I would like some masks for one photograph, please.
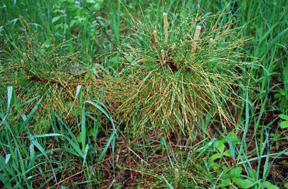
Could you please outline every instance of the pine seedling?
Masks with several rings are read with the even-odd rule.
[[[46,41],[43,42],[37,35],[37,31],[31,29],[31,25],[25,24],[25,20],[21,20],[22,24],[23,30],[28,32],[18,34],[22,36],[20,41],[26,46],[18,46],[14,45],[15,52],[11,58],[6,62],[10,67],[4,72],[2,80],[4,86],[15,86],[20,99],[24,102],[35,97],[43,97],[40,105],[38,108],[39,114],[34,115],[42,120],[49,119],[45,116],[49,116],[51,110],[61,116],[62,119],[72,124],[77,122],[77,112],[80,112],[81,105],[79,98],[75,99],[76,90],[78,86],[82,85],[82,95],[85,100],[94,100],[101,96],[101,91],[104,85],[108,86],[116,81],[112,79],[112,75],[100,65],[94,64],[94,66],[90,65],[88,60],[81,60],[77,57],[83,53],[76,48],[71,52],[67,43],[76,43],[77,38],[61,41],[50,35],[50,44]],[[23,108],[23,113],[28,112],[32,109],[35,104],[31,103]],[[68,113],[72,106],[74,113]],[[95,77],[94,71],[100,76]],[[105,101],[105,96],[102,100]],[[78,67],[74,68],[76,64]],[[106,82],[104,78],[108,79]],[[117,84],[121,85],[121,82]]]
[[[169,25],[166,12],[163,14],[164,30],[163,34],[158,32],[156,37],[156,31],[161,31],[161,24],[154,23],[154,32],[149,31],[149,26],[137,20],[133,20],[135,23],[139,37],[137,43],[142,44],[151,44],[151,39],[157,40],[157,47],[153,46],[146,46],[139,48],[135,48],[130,52],[129,56],[134,57],[133,66],[139,63],[139,70],[133,70],[137,78],[135,78],[137,84],[133,87],[129,85],[134,91],[122,98],[122,104],[117,108],[119,119],[126,120],[139,120],[137,124],[133,126],[135,134],[143,132],[147,125],[160,129],[165,133],[170,131],[179,132],[193,136],[193,133],[197,132],[201,133],[201,129],[196,127],[197,123],[208,115],[212,117],[217,116],[220,122],[228,122],[233,126],[234,120],[229,111],[227,103],[236,102],[241,99],[233,90],[241,86],[238,82],[246,83],[239,70],[243,71],[242,66],[248,67],[254,64],[254,62],[243,62],[242,60],[245,54],[241,52],[240,47],[246,42],[237,36],[237,28],[232,27],[233,22],[229,22],[221,26],[219,21],[224,14],[203,17],[198,13],[195,19],[194,15],[187,14],[188,16],[179,15],[180,18]],[[251,76],[245,73],[246,78]],[[198,23],[206,23],[203,26]],[[169,26],[169,38],[168,35],[168,24]],[[225,126],[222,130],[226,131]],[[213,37],[213,41],[209,40]]]

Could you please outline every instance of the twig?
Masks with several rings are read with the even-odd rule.
[[[86,85],[99,85],[103,84],[99,82],[91,82],[93,83],[85,82],[76,82],[66,83],[62,83],[58,81],[50,80],[43,78],[41,78],[33,76],[29,78],[30,80],[35,81],[50,83],[59,85],[63,87],[70,86]]]
[[[133,66],[131,65],[130,61],[127,60],[124,55],[123,55],[112,41],[107,33],[105,29],[101,24],[97,18],[93,13],[81,0],[76,0],[79,2],[84,6],[84,8],[88,10],[93,16],[96,21],[100,26],[102,29],[104,33],[107,37],[110,42],[111,42],[113,46],[124,59],[128,62],[131,67]]]
[[[127,147],[130,151],[131,151],[141,160],[147,164],[145,165],[149,165],[146,161],[142,159],[139,155],[134,152],[131,148]]]
[[[84,171],[87,169],[83,170],[65,179],[53,185],[53,187],[54,187],[60,184],[73,177],[84,172]]]

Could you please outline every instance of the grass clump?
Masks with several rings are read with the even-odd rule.
[[[32,98],[43,97],[41,105],[39,109],[40,114],[35,116],[39,116],[44,120],[49,120],[51,111],[60,115],[63,119],[71,124],[76,122],[76,115],[80,112],[82,104],[85,100],[100,99],[103,88],[103,86],[116,85],[118,81],[112,80],[114,74],[110,70],[105,68],[101,65],[92,63],[88,58],[87,52],[81,51],[78,42],[78,37],[67,40],[52,34],[44,37],[39,36],[40,30],[33,30],[36,29],[21,18],[21,29],[18,33],[20,37],[18,41],[21,45],[16,45],[13,40],[7,42],[15,49],[14,54],[6,54],[7,61],[2,64],[6,68],[1,73],[1,78],[5,87],[12,86],[16,86],[16,91],[19,98],[23,101],[27,101]],[[28,106],[26,106],[24,112],[30,112],[34,105],[33,103]],[[78,113],[69,114],[72,109]],[[105,101],[104,95],[102,100]],[[76,96],[74,91],[77,91]]]

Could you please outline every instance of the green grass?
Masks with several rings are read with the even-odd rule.
[[[132,63],[133,67],[129,66],[108,41],[101,29],[85,9],[73,1],[17,1],[5,0],[0,2],[0,76],[1,80],[0,95],[0,146],[0,184],[1,188],[78,188],[186,188],[284,188],[288,185],[287,170],[287,128],[279,126],[285,121],[277,116],[281,114],[288,115],[288,66],[287,62],[288,20],[287,0],[267,1],[263,0],[185,1],[129,1],[107,0],[100,5],[100,10],[96,11],[98,4],[85,2],[89,8],[93,9],[113,41]],[[169,66],[162,66],[158,63],[163,61],[161,50],[173,49],[173,43],[177,44],[175,52],[171,51],[168,57],[177,63],[177,69],[173,71]],[[206,25],[200,36],[195,53],[191,53],[196,25]],[[165,44],[163,12],[168,13],[169,29],[169,43]],[[231,32],[221,36],[220,28],[232,22]],[[220,39],[209,52],[209,39],[220,35]],[[151,46],[156,43],[149,24],[157,30],[159,45]],[[231,50],[227,44],[237,41],[237,48]],[[209,59],[210,55],[220,59],[214,62]],[[183,43],[187,32],[191,37]],[[193,24],[185,24],[185,19]],[[210,23],[217,23],[214,28]],[[192,65],[190,57],[194,56]],[[197,69],[200,65],[204,70]]]

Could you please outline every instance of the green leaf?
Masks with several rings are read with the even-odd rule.
[[[227,178],[223,180],[219,183],[222,185],[222,187],[229,186],[231,182],[230,178]]]
[[[280,114],[279,116],[280,118],[285,120],[288,121],[288,116],[283,114]]]
[[[58,29],[62,26],[59,24],[54,27],[57,29]]]
[[[248,188],[250,186],[251,187],[254,182],[248,179],[243,179],[239,186],[243,188]]]
[[[96,128],[90,128],[88,131],[88,135],[89,137],[93,136],[95,132],[94,133],[95,129]]]
[[[59,20],[61,16],[56,16],[58,17],[54,17],[52,20],[52,24],[53,23]]]
[[[284,187],[288,189],[288,184],[287,182],[284,186]]]
[[[70,25],[71,28],[77,21],[76,20],[72,20],[69,25]]]
[[[68,7],[68,8],[71,12],[75,11],[76,13],[76,9],[80,8],[75,4],[70,4]]]
[[[77,136],[76,138],[79,143],[81,143],[82,133],[81,131]]]
[[[103,4],[104,0],[99,0],[96,2]]]
[[[281,123],[280,126],[282,129],[288,128],[288,121],[285,121]]]
[[[230,150],[226,150],[223,154],[225,156],[232,157],[232,154]]]
[[[116,164],[117,167],[121,170],[122,170],[122,167],[118,164]]]
[[[235,133],[231,132],[228,134],[228,135],[231,142],[232,142],[233,146],[235,146],[239,141],[238,137]]]
[[[222,154],[218,153],[213,155],[212,155],[210,159],[210,161],[212,161],[213,163],[213,161],[222,157]]]
[[[213,167],[212,168],[214,171],[219,169],[224,165],[216,163],[212,163],[209,165]],[[203,170],[201,169],[199,168],[199,170]],[[202,168],[202,167],[201,166],[201,168]]]
[[[241,167],[237,167],[232,169],[231,168],[230,175],[232,174],[235,174],[240,175],[242,172],[242,168]]]
[[[279,93],[278,93],[274,95],[274,99],[277,99],[281,97],[282,95]]]
[[[274,185],[270,182],[269,181],[265,181],[265,187],[267,187],[267,189],[278,189],[280,188]]]
[[[228,167],[223,165],[222,163],[222,169],[225,174],[228,170]]]
[[[220,151],[221,155],[223,153],[225,146],[223,142],[219,140],[217,140],[216,144],[216,148]]]
[[[240,187],[242,182],[243,182],[244,179],[240,177],[233,177],[232,179],[235,184]]]
[[[286,94],[284,90],[282,89],[278,91],[280,92],[279,93],[283,96],[287,95]]]
[[[93,8],[94,11],[97,11],[95,10],[99,11],[101,7],[101,6],[98,2]]]

